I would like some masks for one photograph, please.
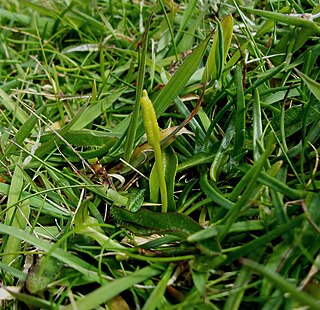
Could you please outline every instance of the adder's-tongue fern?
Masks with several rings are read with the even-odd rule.
[[[152,103],[148,96],[147,91],[143,89],[143,95],[141,98],[141,104],[143,120],[144,126],[149,144],[151,145],[154,151],[155,159],[156,170],[158,175],[162,206],[161,210],[163,213],[167,212],[168,206],[167,189],[165,181],[165,177],[164,173],[163,164],[162,154],[160,144],[160,131],[157,120],[156,114]]]

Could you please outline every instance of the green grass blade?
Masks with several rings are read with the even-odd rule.
[[[230,123],[222,140],[218,150],[212,163],[210,169],[210,178],[215,182],[217,182],[219,173],[225,164],[229,156],[230,150],[230,145],[234,137],[236,129],[235,124],[235,122],[234,117],[230,122]]]
[[[95,308],[100,305],[117,296],[117,295],[135,285],[161,273],[163,270],[149,266],[137,271],[136,271],[129,275],[115,280],[114,281],[103,286],[88,294],[84,297],[80,298],[75,304],[71,304],[67,306],[63,307],[63,310],[71,310],[75,307],[79,310],[84,310],[91,309]]]
[[[190,54],[187,58],[174,74],[166,85],[161,91],[157,97],[153,101],[157,117],[163,114],[166,110],[172,103],[175,98],[179,95],[192,75],[196,70],[202,58],[208,43],[210,40],[212,33],[209,34],[205,40],[196,47],[192,54]],[[128,125],[129,121],[129,118],[127,118],[116,127],[112,130],[118,132],[123,132]],[[143,133],[143,126],[142,121],[137,130],[137,137],[141,137]]]
[[[74,122],[70,129],[75,130],[80,130],[84,128],[103,113],[109,109],[115,101],[119,99],[121,95],[125,92],[126,88],[121,88],[111,93],[108,96],[97,101],[95,104],[91,105],[85,109],[84,110],[78,117]]]
[[[90,282],[94,281],[99,283],[101,279],[98,273],[96,268],[89,263],[72,254],[67,252],[60,248],[56,248],[56,246],[52,252],[54,245],[44,240],[42,240],[32,235],[25,231],[23,231],[14,227],[3,224],[0,224],[0,232],[9,235],[33,245],[46,252],[46,253],[50,252],[52,256],[83,274],[83,275]]]
[[[230,233],[239,232],[246,232],[256,230],[263,230],[264,226],[262,225],[261,221],[249,220],[251,221],[241,222],[237,222],[232,225],[229,231]],[[214,237],[216,237],[223,226],[219,225],[214,225],[216,226],[211,226],[207,228],[193,234],[189,236],[187,240],[191,242],[193,242],[203,240]]]
[[[189,1],[185,10],[184,11],[183,18],[179,26],[179,29],[175,38],[175,42],[177,46],[178,45],[180,40],[181,39],[188,24],[191,18],[191,17],[194,13],[196,8],[197,0],[192,0],[190,1]]]
[[[80,130],[69,130],[63,135],[66,140],[71,144],[77,146],[104,146],[107,144],[111,144],[118,140],[121,136],[120,134],[103,131],[94,130],[86,129],[82,129]],[[55,137],[55,133],[49,133],[41,135],[41,143],[45,143]],[[80,152],[83,154],[85,152]]]
[[[282,64],[269,70],[264,73],[259,77],[257,79],[251,86],[246,89],[245,94],[245,95],[250,93],[251,92],[259,86],[268,81],[273,77],[284,69],[286,65],[286,63],[282,63]]]
[[[0,269],[6,273],[7,274],[13,276],[11,277],[15,277],[20,280],[24,282],[26,279],[26,273],[22,271],[21,270],[8,265],[1,262],[0,263]]]
[[[275,21],[302,28],[307,28],[313,30],[315,34],[320,34],[320,28],[317,22],[305,18],[301,15],[302,16],[294,16],[289,14],[285,14],[274,12],[263,10],[252,9],[243,7],[241,7],[244,11]]]
[[[154,102],[156,113],[158,117],[166,110],[173,101],[179,94],[197,68],[197,67],[203,56],[203,54],[211,37],[212,32],[203,42],[199,44],[193,52],[187,58],[171,78],[166,86],[162,90],[159,95],[155,98]]]
[[[19,288],[22,280],[26,289],[15,294],[4,306],[20,309],[29,304],[35,308],[95,308],[194,309],[288,309],[305,306],[263,274],[238,262],[245,257],[280,275],[302,291],[318,298],[317,270],[320,245],[319,178],[320,102],[318,59],[319,53],[320,6],[315,0],[280,2],[251,1],[246,9],[239,8],[237,0],[226,3],[193,0],[183,1],[161,0],[148,5],[146,1],[49,1],[11,0],[0,6],[0,204],[0,274],[6,287]],[[151,122],[149,110],[143,118],[139,110],[142,89],[147,89],[154,105],[155,115]],[[155,170],[154,135],[160,133],[156,144],[159,173]],[[167,187],[166,198],[160,198],[159,174],[163,174],[161,188]],[[144,119],[152,129],[151,136],[145,138]],[[162,214],[161,205],[162,200],[168,203],[168,212]],[[13,254],[13,261],[4,261]]]
[[[36,308],[45,309],[54,309],[55,304],[51,301],[46,300],[38,297],[27,294],[26,293],[16,292],[10,288],[6,288],[6,289],[14,298],[23,302],[25,304],[23,305],[28,305],[28,307],[32,306]]]
[[[15,103],[7,93],[5,93],[0,87],[0,101],[8,111],[12,112],[19,121],[23,124],[27,121],[28,117],[27,113],[19,106],[18,107],[18,102]]]
[[[313,80],[309,77],[300,71],[296,69],[296,71],[301,78],[306,84],[309,89],[316,98],[320,101],[320,83],[317,82]]]
[[[70,216],[69,212],[65,209],[59,208],[57,204],[51,203],[53,202],[46,198],[42,198],[41,195],[44,194],[49,191],[54,191],[59,189],[60,188],[56,188],[41,192],[37,192],[33,194],[30,194],[24,190],[21,194],[20,200],[16,202],[13,206],[17,205],[18,203],[22,203],[23,201],[28,200],[32,208],[36,210],[42,210],[43,213],[47,214],[60,219],[64,219]],[[9,191],[10,188],[8,184],[0,183],[0,193],[3,195],[8,195]],[[10,209],[8,208],[7,208],[0,213],[1,215]]]
[[[261,143],[262,132],[262,126],[261,111],[260,98],[259,91],[258,89],[254,89],[253,100],[253,144],[254,160],[258,159],[260,155],[259,144],[258,146],[257,141],[261,141],[260,142]]]
[[[242,259],[241,262],[246,266],[252,269],[257,273],[261,274],[268,278],[271,282],[284,292],[289,293],[291,297],[303,305],[307,306],[311,309],[318,310],[320,309],[320,304],[318,300],[314,298],[310,295],[302,291],[296,290],[298,289],[287,280],[277,273],[267,268],[260,264],[248,259]]]
[[[235,77],[236,95],[237,96],[236,103],[236,123],[234,147],[232,156],[233,158],[239,155],[243,152],[243,148],[245,136],[245,130],[246,112],[244,92],[243,88],[242,71],[242,67],[241,63],[239,63],[236,68]]]
[[[288,196],[291,199],[301,199],[303,198],[305,194],[303,190],[299,190],[292,188],[283,182],[280,181],[267,175],[265,172],[261,172],[261,176],[258,179],[258,181],[267,186],[283,194]]]
[[[178,54],[176,44],[174,37],[172,26],[167,13],[166,10],[163,0],[159,0],[159,2],[160,4],[167,23],[168,29],[171,37],[174,53],[177,61],[178,57]]]
[[[243,298],[246,288],[250,281],[250,279],[252,275],[252,270],[248,267],[247,266],[243,266],[239,272],[237,276],[237,279],[235,280],[233,289],[230,293],[226,302],[224,306],[223,310],[235,310],[240,309],[241,302]],[[260,248],[259,251],[255,251],[251,253],[250,252],[249,259],[250,259],[258,261],[262,255],[264,251],[264,248]]]
[[[137,83],[135,101],[134,110],[130,119],[130,123],[127,131],[126,138],[124,146],[124,160],[129,161],[132,154],[133,149],[135,142],[136,132],[138,124],[140,109],[140,102],[144,85],[146,66],[147,51],[148,43],[148,32],[149,24],[143,36],[142,41],[142,45],[140,49],[140,54],[138,66],[139,66],[137,78]]]
[[[23,189],[24,179],[23,171],[19,164],[15,168],[13,175],[8,195],[8,204],[7,204],[10,209],[6,212],[5,223],[6,225],[10,225],[14,228],[20,229],[24,230],[27,226],[27,223],[29,219],[30,211],[30,206],[27,200],[23,201],[21,204],[17,205],[15,204],[19,201],[21,193]],[[21,244],[21,240],[10,235],[4,248],[4,256],[1,262],[8,265],[12,263],[19,254],[14,254],[20,251]]]
[[[228,253],[228,257],[225,263],[228,264],[250,254],[252,252],[256,250],[257,248],[266,246],[269,242],[298,227],[299,227],[305,218],[303,215],[297,217],[280,226],[278,225],[277,227],[261,236],[251,241],[250,241],[236,249]]]
[[[25,139],[29,136],[34,129],[35,126],[38,119],[33,113],[28,119],[26,122],[24,122],[15,135],[13,141],[16,143],[10,143],[7,147],[4,152],[4,155],[9,155],[14,152],[17,148],[18,147],[14,144],[18,144],[21,145]],[[34,112],[39,116],[40,115],[42,110],[43,110],[43,107]]]
[[[168,268],[167,269],[164,273],[161,279],[150,295],[143,307],[142,310],[150,310],[157,309],[159,306],[164,294],[167,287],[167,284],[170,279],[171,276],[174,268],[174,264],[169,264]]]
[[[4,19],[11,20],[9,21],[20,23],[26,25],[30,25],[33,21],[33,16],[25,14],[17,13],[1,8],[0,9],[0,17]],[[53,25],[53,21],[51,18],[43,17],[36,15],[35,19],[37,23],[42,30],[46,27],[49,29],[51,29]]]
[[[274,138],[273,134],[267,137],[267,146],[265,151],[258,160],[252,167],[248,173],[251,177],[243,194],[235,204],[233,208],[229,210],[225,217],[224,222],[225,220],[225,225],[219,235],[221,241],[223,239],[230,228],[236,219],[240,214],[242,208],[247,204],[249,199],[255,196],[251,194],[256,190],[254,185],[269,156],[272,152],[274,148],[273,141],[274,143]]]
[[[214,202],[223,207],[227,209],[230,209],[234,207],[234,203],[229,200],[226,198],[215,189],[212,187],[208,180],[207,174],[203,172],[201,175],[200,182],[200,186],[208,198],[209,198]]]

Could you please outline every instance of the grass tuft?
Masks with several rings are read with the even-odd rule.
[[[304,307],[319,309],[320,190],[319,155],[320,151],[319,6],[313,1],[279,2],[249,1],[244,8],[235,2],[187,1],[31,1],[8,0],[0,4],[0,303],[0,309],[23,309],[27,305],[35,308],[66,309],[120,308],[129,309],[289,309]],[[145,88],[153,104],[151,120],[148,110],[141,114],[140,103]]]

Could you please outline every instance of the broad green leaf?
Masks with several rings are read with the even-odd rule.
[[[223,29],[224,47],[224,62],[226,58],[231,44],[233,32],[234,22],[233,24],[233,19],[231,14],[229,14],[221,21],[222,31]]]
[[[139,235],[164,234],[173,235],[185,240],[192,234],[201,230],[203,228],[191,218],[182,213],[173,212],[165,213],[155,212],[145,209],[141,209],[137,212],[133,212],[117,207],[112,207],[111,213],[116,222],[120,225]],[[209,238],[211,239],[201,240],[195,244],[205,255],[212,256],[221,255],[221,250],[220,245],[216,238]]]
[[[57,277],[63,266],[63,264],[57,259],[53,257],[42,256],[36,263],[36,264],[32,266],[28,274],[26,281],[26,287],[30,293],[34,294],[45,289],[46,289],[47,285],[53,281]]]
[[[179,94],[192,75],[197,69],[198,65],[202,58],[208,43],[210,41],[212,33],[210,33],[205,40],[196,47],[196,48],[186,59],[171,78],[166,86],[162,90],[153,102],[155,107],[156,113],[158,117],[166,110],[173,101]]]
[[[192,269],[192,279],[194,284],[196,288],[201,294],[202,295],[204,295],[206,290],[206,286],[208,279],[208,273],[204,272],[199,272],[194,269]]]
[[[141,207],[144,201],[144,195],[145,189],[140,189],[142,190],[136,189],[130,191],[130,194],[126,208],[128,210],[132,212],[134,212],[138,211]]]
[[[221,24],[218,24],[218,31],[216,31],[205,68],[202,78],[202,82],[206,81],[206,80],[210,81],[219,80],[225,65],[225,61],[228,53],[231,42],[233,30],[233,22],[232,15],[227,15],[221,22]]]
[[[117,207],[112,207],[111,212],[116,222],[132,231],[140,235],[149,235],[155,233],[160,234],[166,233],[170,235],[174,235],[185,239],[191,234],[196,232],[202,229],[202,227],[192,219],[185,215],[181,213],[173,213],[175,212],[165,213],[155,212],[145,209],[141,209],[136,212],[131,212],[127,210]]]

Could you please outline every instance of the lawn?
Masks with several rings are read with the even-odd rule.
[[[314,0],[267,1],[235,0],[231,1],[113,0],[44,0],[9,0],[0,2],[0,309],[83,309],[144,309],[225,309],[320,309],[320,176],[319,163],[320,141],[320,86],[319,82],[320,28],[320,5]]]

